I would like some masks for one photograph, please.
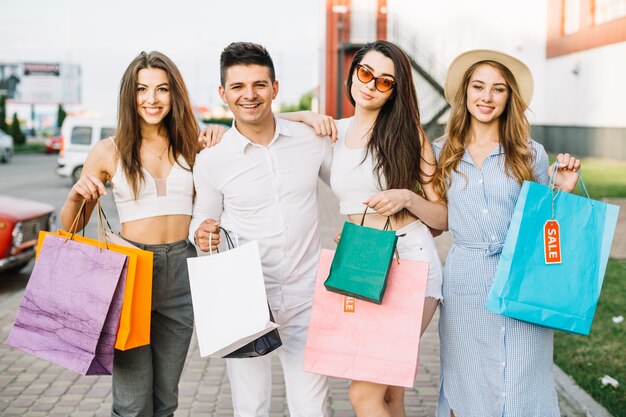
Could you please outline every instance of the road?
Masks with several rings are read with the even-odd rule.
[[[57,215],[64,203],[71,186],[70,179],[59,177],[56,173],[57,155],[49,155],[43,154],[32,154],[16,155],[9,164],[0,164],[0,194],[26,198],[43,202],[54,205]],[[23,289],[30,275],[34,263],[32,261],[18,273],[3,273],[0,277],[0,301],[16,291]],[[111,193],[101,201],[114,230],[119,231],[119,222],[117,212],[114,205]],[[95,237],[96,229],[96,224],[89,224],[86,230],[87,235]],[[58,220],[56,226],[60,226]]]

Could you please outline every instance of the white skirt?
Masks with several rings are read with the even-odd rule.
[[[397,247],[400,259],[416,260],[420,261],[429,262],[429,271],[427,284],[426,297],[431,297],[438,300],[442,300],[442,271],[441,262],[435,244],[434,239],[428,227],[418,220],[413,222],[397,230],[396,233],[398,237]]]

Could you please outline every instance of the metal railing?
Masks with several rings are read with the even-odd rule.
[[[443,85],[446,69],[437,59],[435,54],[421,41],[413,29],[407,24],[402,22],[398,16],[389,19],[390,27],[390,40],[402,48],[408,56],[415,73],[421,114],[424,126],[427,130],[431,130],[438,124],[438,120],[448,111],[449,105],[445,99]]]

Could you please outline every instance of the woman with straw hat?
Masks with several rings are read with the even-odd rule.
[[[546,185],[555,166],[549,167],[548,157],[542,145],[530,139],[530,127],[524,113],[530,103],[533,92],[533,79],[529,68],[521,61],[504,53],[488,50],[472,50],[459,55],[449,67],[445,84],[445,95],[452,108],[445,135],[434,144],[438,165],[434,181],[435,190],[448,198],[448,226],[455,239],[445,263],[443,290],[444,300],[439,321],[441,344],[441,384],[437,417],[501,417],[506,416],[535,417],[559,417],[559,411],[552,369],[553,349],[552,330],[495,314],[485,309],[484,304],[493,279],[508,228],[523,181],[529,179]],[[567,154],[560,154],[556,183],[563,191],[571,191],[576,183],[580,161]]]

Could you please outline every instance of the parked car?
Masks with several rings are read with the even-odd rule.
[[[47,231],[52,230],[55,220],[54,207],[48,204],[16,197],[0,195],[0,272],[17,271],[24,267],[35,255],[39,231]]]
[[[80,177],[83,165],[86,158],[93,145],[99,141],[114,135],[116,127],[115,121],[106,119],[79,117],[67,117],[64,121],[61,130],[61,142],[59,155],[58,159],[57,174],[63,177],[69,177],[74,184]]]
[[[62,141],[62,137],[59,133],[58,135],[48,137],[45,142],[45,152],[49,154],[54,153],[58,153],[60,150]]]
[[[9,163],[13,155],[14,149],[14,144],[12,136],[11,136],[4,132],[5,131],[0,130],[0,162],[5,163]]]

